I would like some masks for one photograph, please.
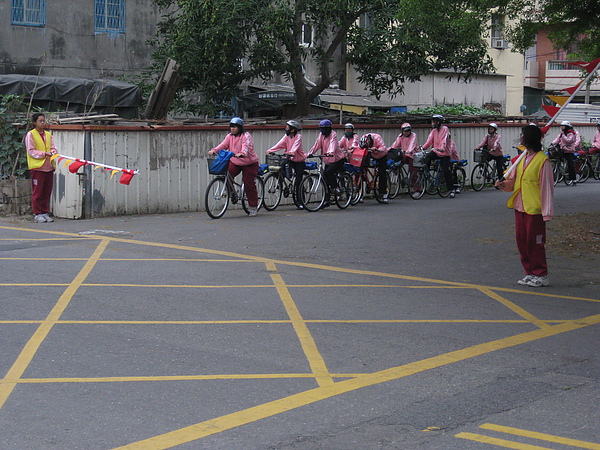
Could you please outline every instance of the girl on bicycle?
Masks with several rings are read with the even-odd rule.
[[[497,132],[499,126],[495,123],[490,123],[488,127],[488,134],[484,137],[482,141],[475,149],[478,150],[483,148],[488,150],[490,157],[495,160],[496,169],[497,171],[498,179],[502,179],[504,171],[504,157],[500,140],[500,136]]]
[[[576,186],[575,157],[574,153],[580,149],[581,145],[580,135],[579,132],[575,131],[568,120],[561,123],[561,131],[557,137],[552,142],[552,144],[558,144],[564,153],[564,157],[567,163],[567,170],[569,175],[569,179],[572,180],[572,186]]]
[[[302,210],[300,199],[296,196],[299,194],[305,168],[305,164],[306,156],[303,150],[302,143],[302,136],[300,133],[302,127],[300,123],[294,120],[286,121],[285,134],[279,142],[265,152],[269,154],[280,150],[284,150],[284,154],[290,156],[290,160],[286,162],[295,173],[294,190],[294,203]],[[285,170],[284,166],[281,170]]]
[[[548,286],[548,269],[545,250],[546,232],[545,222],[551,220],[554,212],[553,205],[554,186],[552,168],[548,158],[542,149],[541,141],[543,136],[540,128],[535,125],[528,125],[522,128],[521,142],[526,148],[525,156],[521,158],[516,168],[505,181],[497,181],[496,186],[500,189],[507,192],[513,192],[506,205],[515,210],[515,228],[517,245],[525,274],[523,279],[518,280],[518,284],[536,287]]]
[[[454,184],[452,175],[450,159],[451,155],[449,130],[447,126],[441,124],[445,121],[443,115],[435,114],[431,118],[432,129],[425,143],[421,148],[426,149],[433,146],[433,151],[429,153],[426,159],[426,164],[429,168],[432,160],[439,159],[447,188],[450,193],[449,198],[455,198]]]
[[[592,144],[589,150],[589,154],[592,155],[596,154],[600,154],[600,122],[599,120],[596,124],[597,128],[597,131],[594,136]]]
[[[371,156],[376,160],[378,169],[378,182],[379,192],[383,198],[382,203],[387,204],[389,203],[387,188],[387,156],[388,150],[383,139],[379,134],[373,133],[362,135],[359,142],[359,146],[364,149],[369,149],[371,152]]]
[[[404,123],[401,127],[401,132],[396,139],[390,148],[390,150],[401,150],[403,154],[402,162],[409,165],[409,173],[413,173],[415,170],[413,163],[413,154],[418,151],[417,138],[416,134],[412,130],[410,123]]]
[[[230,132],[219,145],[209,151],[209,155],[214,155],[219,151],[225,149],[233,152],[234,156],[230,159],[228,169],[229,174],[234,178],[241,172],[246,191],[250,211],[249,216],[256,216],[258,205],[258,196],[255,179],[258,175],[258,163],[259,159],[254,150],[253,142],[250,133],[245,131],[242,118],[235,117],[231,119],[229,124]]]
[[[337,138],[336,132],[332,130],[332,122],[326,118],[319,123],[320,132],[313,146],[308,153],[307,158],[319,151],[321,152],[321,155],[327,155],[323,160],[325,167],[324,175],[329,189],[329,193],[332,195],[336,187],[336,173],[342,169],[345,159],[345,155],[340,148]],[[327,205],[331,202],[326,202]]]
[[[346,123],[344,127],[344,135],[339,142],[340,149],[343,151],[347,158],[352,153],[354,149],[359,147],[359,139],[358,134],[354,132],[354,125],[351,123]]]

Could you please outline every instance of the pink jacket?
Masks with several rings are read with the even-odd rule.
[[[487,145],[487,149],[489,150],[490,155],[495,156],[502,156],[503,153],[500,141],[500,135],[496,133],[490,134],[488,133],[476,149],[480,149]]]
[[[580,150],[581,141],[579,132],[570,129],[566,136],[562,131],[561,131],[557,137],[552,142],[552,144],[559,144],[560,148],[566,153],[573,153]]]
[[[348,139],[345,135],[342,138],[339,142],[340,149],[345,153],[348,153],[353,151],[354,149],[359,147],[359,139],[358,134],[354,133],[352,138]]]
[[[416,134],[412,131],[411,134],[407,137],[402,133],[398,136],[390,148],[401,149],[404,153],[404,154],[410,158],[413,158],[413,153],[418,151],[417,138]]]
[[[332,130],[327,138],[320,132],[318,136],[314,145],[309,151],[307,156],[314,155],[319,149],[322,155],[330,153],[334,156],[322,158],[325,164],[330,164],[338,161],[346,157],[340,148],[339,144],[337,140],[337,136],[336,132]]]
[[[594,136],[592,144],[592,147],[599,149],[600,149],[600,131],[598,131]]]
[[[387,155],[388,150],[383,139],[379,134],[373,133],[367,133],[363,136],[371,135],[373,139],[373,143],[371,155],[376,159],[380,159]]]
[[[433,128],[430,133],[427,140],[423,146],[423,150],[433,146],[433,149],[438,156],[443,157],[447,156],[451,156],[448,143],[449,130],[447,126],[444,125],[439,128]]]
[[[212,150],[217,151],[224,149],[234,152],[236,154],[243,153],[244,157],[239,158],[234,156],[229,160],[234,164],[240,166],[244,166],[259,162],[259,159],[254,150],[253,142],[250,133],[245,132],[237,136],[229,133],[221,143]]]
[[[298,162],[306,161],[306,156],[303,150],[302,143],[302,138],[301,134],[297,134],[293,137],[284,135],[282,139],[276,144],[266,151],[269,152],[273,152],[279,150],[284,150],[284,154],[291,155],[291,161]]]

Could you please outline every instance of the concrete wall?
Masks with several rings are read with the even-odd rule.
[[[69,173],[64,164],[60,164],[56,174],[56,185],[53,195],[53,212],[56,216],[73,219],[117,215],[201,211],[204,207],[204,191],[210,179],[206,159],[207,152],[221,141],[228,131],[225,127],[165,127],[150,129],[146,127],[91,127],[57,126],[52,129],[57,147],[62,154],[140,171],[128,186],[119,183],[119,173],[111,179],[110,172],[94,170],[89,166],[79,170],[86,175],[79,176]],[[487,125],[483,124],[450,125],[452,135],[457,145],[461,158],[469,160],[467,171],[468,177],[473,167],[472,151],[481,141],[487,130]],[[266,150],[275,144],[283,135],[282,126],[249,127],[258,154],[263,162]],[[514,156],[517,152],[511,147],[517,145],[521,124],[500,124],[500,131],[504,151]],[[380,133],[389,147],[400,132],[399,125],[358,127],[356,131],[361,135],[368,132]],[[311,149],[319,130],[313,126],[303,130],[303,144],[305,150]],[[597,128],[593,124],[576,125],[583,138],[590,143]],[[428,125],[415,125],[414,129],[417,134],[419,143],[424,143],[430,130]],[[548,134],[544,144],[548,145],[560,130],[556,125]],[[340,139],[343,131],[339,125],[336,130]]]
[[[94,0],[59,0],[46,2],[46,27],[17,26],[11,25],[11,2],[7,1],[0,2],[0,73],[13,73],[37,75],[41,66],[41,75],[81,78],[117,78],[123,75],[130,75],[148,66],[151,48],[146,45],[146,41],[154,35],[156,22],[158,17],[158,9],[152,0],[126,0],[125,33],[96,34],[94,28]]]

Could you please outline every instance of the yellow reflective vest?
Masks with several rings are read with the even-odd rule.
[[[524,210],[526,214],[534,215],[541,214],[541,189],[539,180],[541,169],[548,157],[543,151],[538,151],[527,166],[525,168],[525,156],[519,163],[516,170],[514,189],[513,193],[506,204],[510,208],[514,208],[514,201],[520,190]]]
[[[44,130],[45,138],[45,143],[42,139],[39,133],[34,129],[30,131],[30,132],[34,142],[35,149],[41,151],[49,152],[51,148],[52,138],[51,133]],[[43,166],[45,161],[45,158],[38,159],[34,158],[27,151],[27,158],[28,166],[30,170],[39,168]],[[55,163],[53,160],[52,164],[55,168]]]

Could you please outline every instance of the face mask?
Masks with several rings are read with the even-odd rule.
[[[345,132],[345,136],[348,138],[352,138],[354,134],[351,130],[350,132]]]
[[[331,128],[321,128],[320,130],[322,135],[323,134],[326,138],[327,137],[329,136],[331,132]]]
[[[289,135],[292,134],[292,130],[290,129],[285,129],[285,133],[287,136],[291,136]]]

